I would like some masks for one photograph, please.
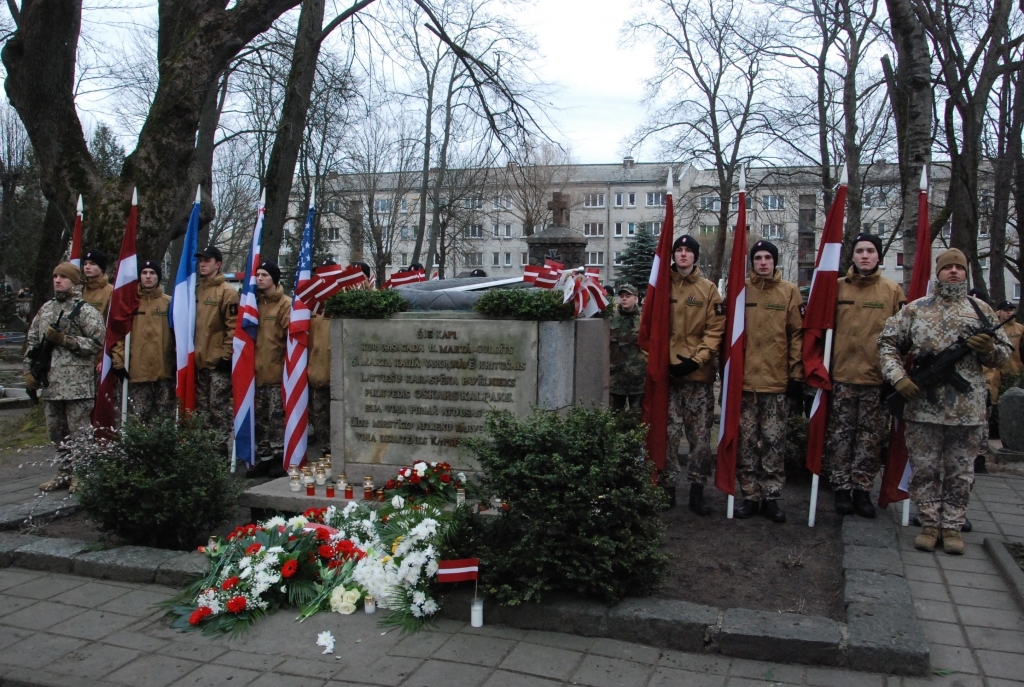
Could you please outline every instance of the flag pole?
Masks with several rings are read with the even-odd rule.
[[[127,419],[128,399],[129,382],[128,377],[130,373],[130,357],[131,331],[125,336],[124,350],[125,348],[124,361],[124,368],[126,375],[122,383],[122,405],[121,412],[122,428],[125,424]]]
[[[808,523],[808,527],[815,527],[816,511],[820,478],[818,474],[812,474],[812,481],[810,501]],[[825,335],[824,360],[825,369],[830,371],[833,337],[834,329],[827,329]]]
[[[901,520],[902,527],[908,527],[910,520],[910,499],[908,498],[903,500],[902,505],[902,522]]]

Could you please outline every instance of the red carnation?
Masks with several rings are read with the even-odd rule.
[[[414,484],[419,484],[421,480],[420,476],[416,473],[414,473],[410,479],[411,483]]]
[[[335,552],[333,547],[329,545],[320,545],[318,550],[319,555],[324,558],[329,559],[333,557]]]
[[[258,552],[262,549],[262,545],[258,543],[254,543],[247,547],[245,553],[248,557]]]
[[[396,488],[396,483],[394,479],[389,479],[387,483],[385,485],[385,489],[390,490],[392,490]]]
[[[283,578],[290,578],[298,571],[298,562],[294,559],[289,559],[281,566],[281,574]]]
[[[224,581],[221,586],[221,589],[226,591],[230,590],[236,586],[240,582],[240,578],[236,576],[231,576]]]
[[[244,596],[237,596],[230,599],[227,603],[227,610],[231,613],[238,614],[246,609],[247,601]]]
[[[188,621],[190,625],[195,626],[199,624],[205,618],[212,614],[212,610],[208,607],[204,606],[202,607],[198,607],[190,616]]]
[[[450,483],[452,477],[448,474],[442,474],[440,477],[441,482],[446,483],[444,484]]]
[[[330,533],[325,529],[317,528],[316,533],[316,539],[320,541],[327,541],[330,537]]]

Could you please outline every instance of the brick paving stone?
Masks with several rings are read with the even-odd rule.
[[[265,673],[249,684],[249,687],[320,687],[325,683],[320,680],[311,680],[307,677],[301,677],[271,673]]]
[[[339,661],[333,665],[327,662],[315,661],[309,661],[292,658],[286,660],[275,668],[276,672],[296,675],[306,677],[314,677],[321,678],[326,680],[342,672],[347,667],[343,662]]]
[[[952,571],[961,571],[973,573],[990,574],[997,574],[997,570],[990,560],[986,559],[977,559],[952,556],[942,556],[938,561],[943,570]]]
[[[589,650],[595,640],[592,638],[553,632],[541,631],[529,631],[522,641],[534,644],[538,644],[576,651],[585,652]]]
[[[1006,584],[999,575],[991,575],[979,573],[970,573],[958,571],[947,571],[945,575],[947,582],[952,586],[956,586],[977,589],[985,589],[995,591],[1008,591]]]
[[[652,666],[615,658],[587,655],[570,680],[574,684],[581,684],[596,687],[643,687],[653,670]]]
[[[990,627],[1009,630],[1024,631],[1024,618],[1019,611],[1011,609],[994,609],[963,606],[958,608],[958,612],[965,626],[971,626]]]
[[[994,591],[979,589],[972,589],[964,587],[951,587],[950,591],[954,602],[959,606],[976,606],[997,609],[1015,608],[1016,600],[1008,592]]]
[[[997,535],[1002,534],[1002,529],[998,524],[993,521],[979,521],[972,518],[971,520],[974,532],[984,534]]]
[[[38,577],[38,574],[34,574],[24,570],[2,569],[0,572],[0,591],[22,584]]]
[[[105,643],[141,651],[149,653],[157,651],[168,644],[168,640],[157,639],[132,631],[130,628],[126,630],[114,633],[101,640]]]
[[[730,677],[751,678],[765,680],[771,682],[780,682],[790,684],[803,684],[804,666],[764,662],[742,659],[734,659],[729,670]]]
[[[67,591],[80,587],[87,583],[87,579],[63,575],[44,575],[7,589],[4,593],[16,596],[40,600],[47,599],[62,594]]]
[[[416,634],[406,637],[388,651],[389,655],[417,658],[427,658],[453,635],[446,633],[431,631],[422,631]]]
[[[937,675],[933,675],[929,677],[904,677],[902,680],[903,687],[984,687],[983,678],[977,675],[970,675],[956,673],[942,676]],[[893,686],[893,682],[891,679],[888,685]]]
[[[914,607],[917,613],[919,619],[924,619],[942,622],[957,622],[956,616],[953,605],[948,602],[943,602],[928,600],[914,600]]]
[[[949,670],[969,674],[976,674],[980,672],[976,662],[969,649],[961,647],[955,647],[935,644],[930,646],[930,662],[933,670]]]
[[[655,664],[660,656],[660,650],[656,648],[642,645],[604,638],[597,638],[588,653],[644,663]]]
[[[1010,526],[1002,526],[1001,529],[1006,538],[1012,541],[1019,541],[1024,540],[1024,527]]]
[[[1020,504],[1019,498],[1015,503],[995,503],[987,504],[987,510],[991,513],[1000,513],[1024,515],[1024,504]]]
[[[946,602],[950,601],[950,596],[945,585],[941,584],[908,580],[911,595],[915,600],[922,599]]]
[[[387,656],[368,664],[362,663],[352,665],[334,676],[336,680],[367,683],[389,686],[395,686],[401,683],[424,662],[413,658]]]
[[[748,678],[742,677],[731,677],[728,681],[728,687],[772,687],[777,684],[786,684],[788,683],[771,682],[767,682],[763,679]]]
[[[1024,654],[1019,650],[1013,653],[1007,652],[980,650],[976,652],[985,675],[998,678],[1013,679],[1020,679],[1024,674]]]
[[[478,665],[473,665],[436,660],[429,660],[409,676],[408,680],[402,683],[403,687],[476,687],[481,684],[491,671],[487,667]]]
[[[1024,652],[1024,632],[978,627],[967,627],[965,630],[974,650],[1006,651],[1011,652]],[[1019,677],[1024,681],[1024,673]]]
[[[187,659],[204,663],[212,660],[223,654],[227,651],[224,647],[218,644],[201,644],[178,642],[173,641],[160,649],[159,653],[170,656]]]
[[[223,687],[229,684],[233,687],[238,687],[252,683],[259,676],[259,672],[246,670],[228,666],[205,664],[197,668],[180,679],[173,683],[173,687]]]
[[[579,664],[583,656],[582,653],[552,647],[526,643],[519,643],[500,665],[502,669],[562,680],[567,680]]]
[[[34,630],[42,630],[82,613],[85,609],[60,604],[47,601],[40,601],[17,611],[3,616],[2,624]]]
[[[807,667],[807,685],[812,685],[816,687],[886,687],[886,675],[881,675],[855,671],[832,669],[825,669],[813,667]]]
[[[917,581],[935,583],[942,583],[943,581],[941,572],[936,566],[904,565],[904,574],[908,581]]]
[[[656,667],[647,687],[724,687],[727,678],[723,675],[697,673],[665,667]]]
[[[482,687],[559,687],[562,683],[558,681],[554,681],[534,676],[520,674],[501,670],[497,670],[488,678]]]
[[[967,646],[966,639],[960,625],[955,623],[945,623],[926,620],[920,620],[925,636],[930,644],[942,644],[962,647]]]
[[[54,636],[43,633],[34,633],[21,641],[11,645],[0,651],[0,664],[33,668],[58,660],[67,653],[85,646],[87,642],[74,638]]]
[[[0,594],[0,625],[5,623],[4,617],[15,612],[37,603],[35,600],[21,598]]]
[[[48,628],[49,632],[92,640],[98,640],[135,623],[137,619],[133,617],[109,612],[105,612],[89,609],[65,621],[56,624]]]
[[[91,644],[65,654],[59,661],[48,662],[45,666],[46,670],[60,674],[75,676],[85,681],[96,680],[105,676],[139,656],[141,652],[114,646],[99,644]]]
[[[717,655],[687,653],[674,650],[663,650],[657,665],[688,671],[711,674],[727,674],[733,660],[740,660]]]
[[[86,583],[54,596],[51,600],[60,603],[91,608],[97,607],[127,594],[132,590],[125,587],[103,582],[86,581]]]
[[[216,657],[213,661],[214,663],[248,669],[261,671],[261,672],[273,670],[285,660],[284,656],[265,654],[261,654],[239,651],[228,651]]]
[[[477,628],[469,626],[463,628],[460,633],[484,636],[520,641],[528,634],[528,631],[514,628],[497,625],[489,625],[485,624],[483,627]]]
[[[100,606],[99,609],[141,617],[147,617],[163,611],[155,606],[176,594],[177,590],[166,588],[150,587],[133,590]]]
[[[510,640],[459,633],[454,635],[437,650],[432,656],[436,659],[494,667],[498,665],[511,650],[516,643]]]
[[[1011,680],[1007,680],[995,678],[987,678],[988,687],[1020,687],[1024,686],[1024,681]]]
[[[18,642],[32,635],[33,631],[20,629],[9,627],[2,627],[2,631],[0,631],[0,650]]]

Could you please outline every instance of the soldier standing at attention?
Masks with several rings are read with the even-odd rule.
[[[699,257],[700,245],[692,236],[683,235],[673,243],[673,262],[671,270],[671,317],[669,367],[671,382],[669,402],[668,443],[667,465],[675,465],[677,450],[685,433],[690,449],[686,474],[690,484],[689,509],[702,516],[710,515],[711,509],[704,501],[704,486],[712,471],[712,454],[710,444],[714,404],[713,384],[716,372],[714,359],[725,330],[725,315],[721,297],[714,284],[702,276],[696,262]]]
[[[1020,347],[1021,337],[1024,332],[1024,326],[1015,320],[1004,325],[1004,330],[1014,350],[1009,359],[1000,369],[985,367],[984,371],[988,392],[988,413],[991,417],[992,408],[997,406],[1001,390],[1002,381],[1004,377],[1015,379],[1021,374],[1022,368],[1020,353]],[[987,473],[986,462],[989,447],[986,434],[986,440],[982,442],[975,464],[975,473]],[[1016,306],[1010,301],[1004,301],[998,306],[997,317],[1000,322],[1012,317],[1016,311]]]
[[[81,298],[81,271],[71,263],[61,263],[53,271],[54,297],[42,306],[31,323],[26,342],[30,349],[44,339],[53,344],[48,383],[41,393],[49,439],[58,444],[57,453],[58,475],[39,487],[44,492],[73,487],[71,454],[61,445],[64,440],[81,435],[91,429],[91,413],[94,404],[96,384],[94,358],[102,348],[105,332],[105,322],[99,313]],[[27,389],[39,389],[42,383],[29,370],[24,374]]]
[[[321,447],[330,446],[330,356],[331,352],[330,331],[330,320],[321,315],[311,313],[310,318],[309,350],[308,357],[307,379],[309,387],[309,423],[311,440]],[[336,262],[332,260],[325,260],[322,266],[336,266]]]
[[[777,523],[784,523],[786,518],[779,504],[785,479],[786,425],[789,407],[788,394],[801,396],[804,376],[802,362],[802,298],[796,285],[783,279],[777,267],[778,247],[766,240],[760,240],[751,249],[751,271],[746,281],[745,348],[744,380],[741,408],[739,452],[737,470],[743,501],[733,510],[736,518],[750,518],[760,508],[765,517]]]
[[[1012,348],[1003,329],[996,330],[995,336],[973,333],[983,326],[995,323],[995,314],[987,304],[967,295],[967,260],[961,251],[949,248],[936,259],[936,281],[930,295],[912,302],[887,321],[878,341],[882,374],[907,401],[904,413],[906,443],[913,470],[909,493],[919,510],[922,529],[914,543],[918,550],[933,551],[940,537],[946,554],[961,555],[965,547],[960,531],[965,521],[971,487],[974,481],[974,460],[987,430],[985,404],[987,391],[981,366],[1000,367],[1010,358]],[[948,383],[924,392],[913,382],[904,366],[904,356],[910,352],[917,360],[928,354],[938,354],[961,337],[966,337],[966,344],[973,352],[956,363],[956,371],[972,385],[970,391],[961,393]]]
[[[282,391],[284,363],[287,349],[287,336],[290,319],[291,299],[285,296],[279,284],[281,272],[277,264],[269,260],[260,264],[256,272],[257,297],[259,316],[259,325],[255,346],[255,372],[256,376],[255,419],[257,450],[260,462],[247,472],[247,476],[284,476],[283,464],[284,432],[284,411]]]
[[[881,276],[879,269],[882,242],[879,236],[863,232],[854,238],[853,264],[846,275],[838,280],[836,316],[833,340],[833,391],[826,438],[826,452],[834,494],[836,512],[842,515],[857,514],[871,519],[876,516],[870,493],[879,468],[882,437],[888,426],[882,395],[883,382],[876,341],[888,318],[896,314],[907,301],[903,291],[897,283]]]
[[[638,297],[637,290],[633,285],[626,283],[620,286],[618,292],[619,302],[610,321],[610,405],[612,410],[624,410],[628,406],[631,411],[638,411],[642,406],[646,372],[646,355],[637,343],[640,325],[641,310],[638,306]]]
[[[206,413],[211,426],[223,437],[222,450],[228,453],[230,436],[233,428],[233,402],[231,384],[232,344],[238,311],[239,293],[227,283],[221,271],[223,258],[220,249],[210,246],[196,254],[199,277],[196,289],[197,306],[194,344],[195,358],[197,410]]]
[[[144,422],[159,417],[173,414],[176,400],[175,395],[176,364],[174,352],[174,339],[169,324],[170,296],[165,295],[161,286],[162,270],[156,261],[146,261],[140,267],[139,304],[134,316],[130,338],[129,370],[125,370],[125,341],[118,341],[112,352],[113,371],[122,379],[129,379],[130,406],[134,414]]]
[[[99,312],[105,324],[113,288],[105,273],[108,266],[108,260],[106,255],[102,250],[94,248],[86,251],[82,259],[82,272],[84,276],[84,282],[82,290],[82,299]]]

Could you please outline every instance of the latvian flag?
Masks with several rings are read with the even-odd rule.
[[[282,389],[285,417],[284,450],[284,468],[299,467],[305,462],[308,437],[308,342],[310,327],[310,310],[300,298],[293,298],[287,340],[287,348],[284,368]],[[296,276],[296,288],[311,280],[311,273],[315,211],[315,201],[311,200],[301,241]]]
[[[260,263],[261,237],[265,212],[265,191],[261,196],[241,291],[239,309],[233,341],[232,384],[234,407],[235,458],[251,465],[256,463],[255,419],[255,344],[259,323],[259,317],[255,273]]]
[[[138,284],[138,270],[136,250],[136,238],[138,214],[137,201],[137,190],[133,190],[132,202],[122,243],[117,272],[108,311],[100,378],[91,419],[95,428],[113,428],[116,421],[115,403],[116,387],[116,378],[112,370],[112,350],[117,343],[124,340],[131,329],[135,312],[139,305]]]
[[[83,218],[84,207],[82,195],[79,195],[73,232],[72,243],[68,262],[73,264],[81,270],[82,242]]]
[[[386,281],[385,288],[393,288],[407,284],[427,281],[426,275],[424,270],[408,270],[395,273]]]
[[[437,582],[450,583],[474,580],[478,580],[479,559],[475,558],[463,559],[444,561],[438,561],[438,567]]]
[[[366,277],[359,266],[353,265],[346,268],[336,265],[325,265],[315,269],[315,276],[304,283],[298,283],[295,292],[295,296],[303,301],[313,314],[321,314],[328,299],[343,290],[355,288],[366,281]]]
[[[201,187],[197,187],[197,192],[186,231],[175,281],[169,315],[170,326],[174,333],[176,364],[176,394],[179,410],[184,413],[191,413],[197,408],[195,370],[194,338],[196,318],[196,293],[197,277],[196,270],[201,200]]]

